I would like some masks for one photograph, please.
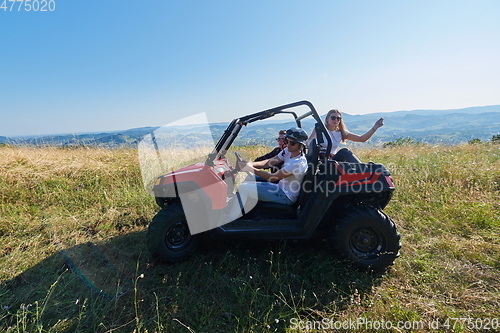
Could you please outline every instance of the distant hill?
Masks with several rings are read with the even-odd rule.
[[[424,110],[402,111],[361,115],[351,115],[343,113],[344,121],[349,131],[358,134],[365,134],[380,117],[384,117],[384,126],[379,129],[369,142],[373,143],[389,142],[399,138],[405,138],[409,137],[416,141],[420,141],[428,143],[439,143],[452,145],[467,142],[475,138],[485,141],[489,141],[493,135],[500,134],[500,105],[495,106],[475,107],[452,110]],[[238,138],[239,142],[243,141],[252,142],[266,142],[274,145],[273,140],[280,129],[287,129],[295,124],[292,122],[280,124],[272,123],[267,124],[261,123],[253,123],[247,128],[243,129],[244,135]],[[303,121],[303,126],[310,134],[314,125],[312,120]],[[215,133],[220,135],[225,128],[220,125],[211,127]]]
[[[369,142],[374,143],[390,142],[398,138],[411,138],[416,141],[421,141],[429,143],[458,144],[477,138],[483,141],[489,141],[493,135],[500,134],[500,105],[472,107],[462,109],[442,110],[423,110],[401,111],[360,115],[343,114],[344,121],[349,131],[361,135],[371,128],[377,119],[384,116],[385,124]],[[6,143],[14,145],[59,146],[67,147],[83,145],[105,147],[135,147],[144,136],[161,127],[144,127],[112,132],[52,135],[33,137],[7,138],[0,135],[0,143]],[[184,145],[194,145],[211,138],[216,142],[230,122],[209,124],[210,129],[198,125],[169,127],[167,140]],[[275,145],[274,140],[279,130],[294,127],[294,122],[263,121],[251,124],[242,130],[234,144],[258,144]],[[314,125],[312,120],[304,120],[301,125],[310,133]]]
[[[424,110],[404,111],[385,113],[370,114],[361,116],[346,116],[345,120],[349,130],[355,133],[361,133],[365,130],[380,117],[384,117],[385,121],[385,125],[376,132],[376,139],[385,142],[390,141],[400,137],[409,137],[417,141],[432,143],[457,144],[465,142],[477,138],[483,141],[488,141],[495,135],[500,133],[500,105],[495,106],[475,107],[452,110]]]
[[[18,145],[49,146],[59,146],[66,147],[86,145],[88,146],[111,147],[126,147],[135,146],[141,140],[143,136],[156,130],[159,127],[143,127],[120,131],[93,133],[65,134],[28,137],[8,138],[4,141],[9,144]]]

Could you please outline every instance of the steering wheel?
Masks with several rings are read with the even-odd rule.
[[[239,153],[235,151],[234,153],[236,157],[236,164],[235,169],[239,169],[237,170],[240,171],[239,164],[239,162],[243,162],[244,161],[240,154]]]
[[[226,177],[234,175],[241,171],[239,164],[239,162],[244,162],[243,158],[241,156],[238,152],[234,152],[236,157],[236,163],[232,170],[225,173]],[[247,171],[244,171],[248,174],[251,174]]]
[[[245,162],[239,153],[235,151],[236,160],[236,164],[235,168],[236,172],[239,172],[243,170],[240,169],[239,162]],[[252,173],[248,171],[243,171],[246,173],[249,175]]]

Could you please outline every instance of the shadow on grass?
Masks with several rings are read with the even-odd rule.
[[[13,279],[1,284],[1,329],[15,331],[21,328],[25,331],[40,329],[58,332],[146,332],[184,332],[231,332],[250,331],[254,332],[283,331],[298,320],[311,321],[332,320],[350,304],[363,302],[364,295],[380,282],[380,277],[357,271],[334,259],[323,240],[315,239],[308,242],[263,241],[239,242],[205,240],[200,248],[189,260],[173,265],[152,261],[145,249],[145,232],[135,232],[106,241],[82,244],[59,251]]]

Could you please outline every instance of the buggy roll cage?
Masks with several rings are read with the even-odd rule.
[[[234,119],[227,128],[217,143],[213,151],[209,154],[205,164],[210,166],[214,165],[214,160],[223,158],[243,127],[253,122],[270,118],[278,114],[292,114],[298,127],[301,127],[301,120],[310,116],[312,116],[316,121],[315,128],[318,143],[323,143],[323,139],[326,139],[327,143],[327,147],[326,151],[329,153],[332,147],[332,141],[324,124],[313,105],[308,101],[298,101],[300,102],[291,103],[255,113],[239,118]],[[294,108],[299,106],[307,106],[309,111],[299,116],[293,111],[288,111],[288,109]],[[321,133],[325,135],[320,135]]]

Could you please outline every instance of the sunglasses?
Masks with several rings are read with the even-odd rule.
[[[276,138],[276,141],[287,141],[286,138]]]
[[[330,119],[333,120],[341,121],[342,117],[332,116],[330,116]]]
[[[299,143],[296,142],[294,141],[288,141],[288,145],[293,147],[294,146]]]

